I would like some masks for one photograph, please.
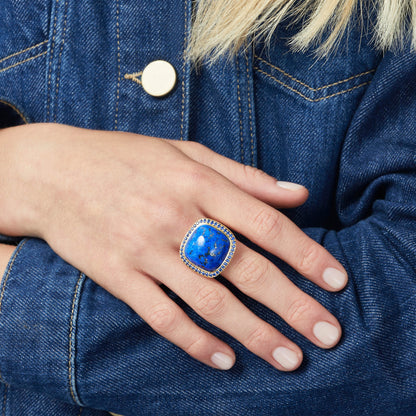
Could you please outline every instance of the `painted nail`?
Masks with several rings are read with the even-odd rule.
[[[227,370],[231,368],[234,364],[234,361],[232,357],[226,354],[219,352],[215,352],[211,357],[211,361],[218,367],[223,370]]]
[[[287,190],[296,191],[300,190],[300,189],[304,188],[303,186],[295,183],[283,181],[277,181],[276,185]]]
[[[323,279],[328,285],[337,290],[342,288],[345,286],[347,279],[347,275],[339,270],[331,267],[327,268],[326,268],[323,274]]]
[[[299,358],[297,354],[293,351],[285,347],[277,347],[273,352],[272,354],[274,359],[287,370],[292,370],[296,368],[298,366],[299,362]]]
[[[324,321],[320,321],[315,324],[313,328],[313,333],[321,342],[327,346],[334,346],[340,336],[340,332],[337,327],[329,323]]]

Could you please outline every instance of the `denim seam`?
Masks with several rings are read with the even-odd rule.
[[[75,333],[76,323],[78,316],[78,308],[79,302],[78,302],[83,283],[86,277],[83,273],[80,273],[79,277],[75,286],[71,309],[70,321],[68,337],[69,342],[68,345],[69,354],[68,357],[68,376],[69,388],[71,396],[76,405],[83,406],[76,391],[75,374]]]
[[[11,58],[19,55],[24,53],[28,51],[36,48],[48,42],[48,40],[46,40],[44,41],[39,43],[35,45],[22,50],[12,54],[0,59],[0,63],[1,63]]]
[[[0,315],[1,313],[2,303],[4,296],[6,286],[12,270],[13,266],[18,255],[28,240],[26,239],[27,240],[23,240],[19,247],[16,250],[12,258],[8,267],[8,269],[4,279],[3,286],[0,295]]]
[[[120,46],[120,25],[119,21],[120,7],[120,0],[116,0],[116,27],[117,49],[117,62],[118,72],[117,79],[116,102],[115,115],[114,126],[114,130],[118,130],[118,115],[119,108],[120,86],[121,71],[120,67],[121,63]]]
[[[28,124],[28,121],[21,111],[16,107],[12,104],[4,100],[0,100],[0,103],[4,104],[10,107],[21,117],[25,124]]]
[[[83,409],[81,406],[80,409],[78,416],[81,416]]]
[[[15,67],[27,62],[33,60],[42,56],[46,54],[48,52],[46,51],[45,51],[41,53],[32,57],[26,59],[18,62],[14,64],[0,70],[0,73],[4,72]]]
[[[366,85],[370,84],[370,81],[365,82],[358,85],[342,91],[322,97],[316,99],[312,99],[306,96],[300,92],[286,84],[281,81],[273,76],[257,67],[254,67],[254,69],[263,74],[269,77],[275,81],[283,86],[299,95],[306,100],[312,102],[317,102],[328,99],[334,97],[338,95],[344,94],[351,91],[359,88]]]
[[[239,118],[240,138],[240,152],[241,161],[244,165],[244,161],[243,140],[243,127],[241,103],[240,88],[240,76],[239,61],[239,57],[237,57],[236,60],[237,81],[237,90],[238,106]]]
[[[5,391],[3,401],[2,412],[2,416],[5,416],[6,414],[6,408],[7,398],[9,386],[7,384],[5,387]]]
[[[370,73],[375,72],[375,68],[358,74],[342,80],[329,84],[316,88],[310,86],[303,82],[286,72],[282,69],[268,62],[262,58],[256,55],[254,56],[259,60],[263,62],[267,65],[275,69],[281,73],[295,82],[309,89],[310,90],[315,92],[323,89],[332,87],[359,77],[364,76]]]
[[[55,45],[55,41],[57,29],[57,10],[55,10],[54,23],[52,39],[51,44],[51,50],[49,60],[48,80],[47,97],[47,121],[49,121],[50,111],[51,92],[52,70],[52,62],[54,54]],[[56,8],[58,5],[60,0],[56,0]]]
[[[185,78],[186,60],[186,56],[185,52],[183,54],[183,56],[182,81],[181,85],[182,89],[181,115],[181,121],[180,140],[183,141],[184,123],[185,101]],[[186,0],[184,2],[185,12],[185,16],[184,39],[184,52],[187,47],[188,22],[188,5]]]
[[[58,97],[60,82],[60,73],[61,67],[62,57],[65,41],[65,37],[67,29],[67,22],[68,4],[68,0],[66,0],[65,5],[64,24],[62,36],[62,41],[59,54],[58,61],[58,65],[56,75],[56,84],[55,93],[56,97]],[[54,120],[56,123],[57,119],[57,113],[55,110],[54,115]]]
[[[138,84],[138,85],[142,85],[142,83],[140,79],[137,77],[141,77],[143,71],[139,71],[141,72],[138,72],[130,74],[126,74],[124,75],[124,79],[133,81],[134,82]]]
[[[247,82],[248,107],[249,113],[249,121],[250,135],[251,157],[251,166],[254,166],[254,142],[253,125],[252,108],[251,104],[250,89],[250,82],[249,65],[247,53],[245,53],[246,66]]]
[[[2,284],[3,285],[1,290],[0,297],[0,314],[1,316],[1,312],[2,304],[5,292],[5,289],[16,259],[21,250],[28,240],[24,239],[20,244],[15,250],[15,251],[7,267]],[[3,383],[7,383],[6,382],[3,378],[1,372],[0,373],[0,379]]]

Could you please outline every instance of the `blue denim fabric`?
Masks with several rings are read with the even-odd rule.
[[[408,51],[380,54],[370,46],[371,35],[354,26],[329,59],[315,61],[311,53],[290,53],[284,39],[295,29],[279,28],[268,51],[261,42],[252,51],[195,72],[181,57],[190,26],[191,0],[175,0],[87,0],[76,2],[60,0],[4,0],[0,9],[0,119],[3,126],[16,124],[19,113],[29,122],[55,122],[97,129],[129,131],[158,137],[199,141],[225,156],[262,169],[277,178],[304,184],[311,191],[309,201],[299,208],[285,211],[306,233],[329,250],[346,267],[351,281],[342,293],[329,293],[310,283],[283,262],[265,253],[303,290],[313,296],[338,318],[345,332],[338,347],[325,351],[311,344],[268,309],[238,292],[222,278],[218,278],[258,315],[300,345],[306,356],[300,369],[292,373],[280,373],[229,336],[201,319],[172,292],[165,290],[199,324],[230,344],[237,353],[237,363],[230,371],[217,371],[196,361],[157,334],[129,308],[57,256],[43,240],[25,239],[19,244],[2,281],[0,291],[0,362],[3,415],[105,415],[107,410],[126,415],[287,415],[294,416],[416,415],[416,275],[416,54]],[[161,100],[147,95],[140,85],[123,76],[141,71],[151,60],[166,59],[177,69],[178,87]],[[4,236],[1,241],[17,242]]]

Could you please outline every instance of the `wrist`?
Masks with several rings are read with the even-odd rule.
[[[10,245],[0,244],[0,274],[3,275],[6,270],[8,263],[16,248],[15,246]]]
[[[43,169],[40,167],[45,163],[37,151],[39,139],[45,133],[41,124],[35,124],[7,128],[0,131],[0,233],[11,236],[26,236],[41,237],[39,226],[42,215],[40,209],[46,198],[43,191],[41,193],[41,187],[44,182],[42,178]]]

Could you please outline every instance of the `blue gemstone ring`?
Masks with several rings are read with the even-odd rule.
[[[194,271],[206,277],[213,278],[219,275],[229,263],[235,251],[236,245],[236,239],[232,232],[222,224],[211,219],[206,218],[202,218],[195,223],[186,234],[182,242],[180,249],[180,257],[185,264]]]

